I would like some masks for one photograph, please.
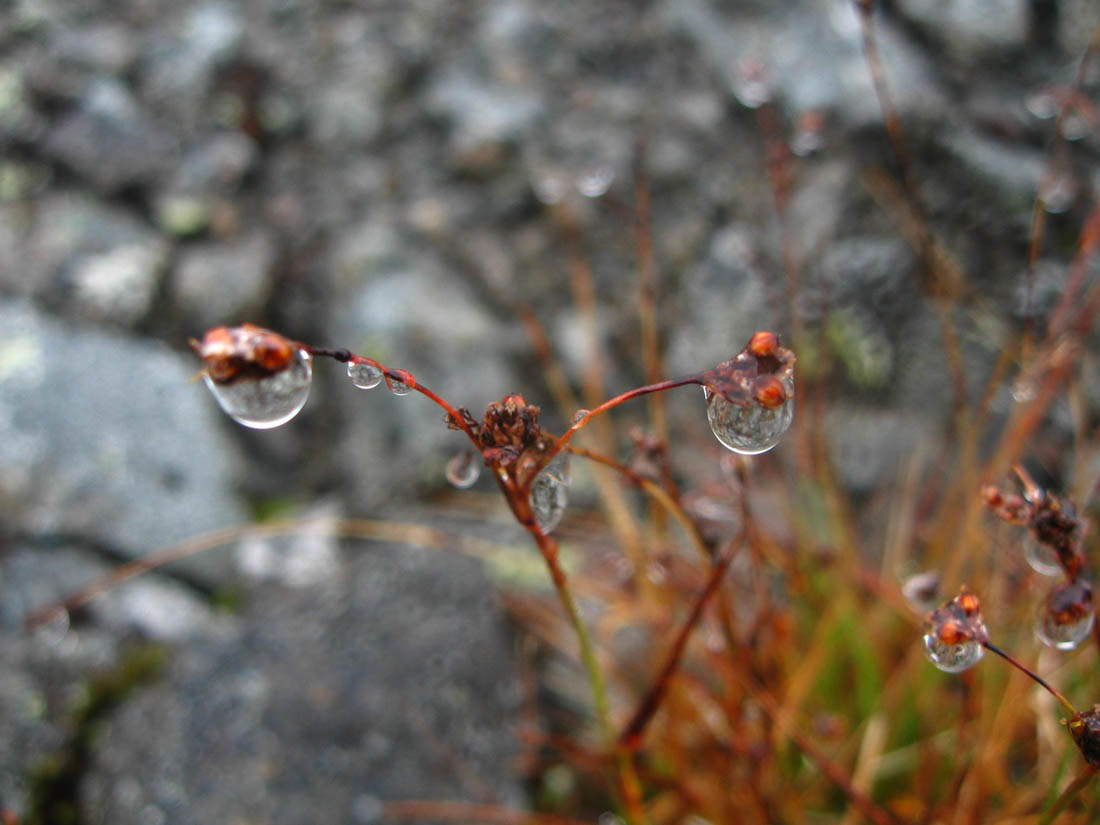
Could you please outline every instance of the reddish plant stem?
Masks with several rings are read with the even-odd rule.
[[[671,681],[681,662],[690,636],[702,617],[704,608],[716,592],[747,531],[743,528],[726,546],[715,562],[705,587],[697,597],[688,616],[676,638],[652,686],[619,736],[618,741],[621,746],[634,750],[640,748],[646,727],[655,714],[668,691]]]
[[[1042,678],[1010,654],[987,640],[981,643],[984,648],[1003,658],[1010,664],[1033,680],[1045,689],[1055,698],[1072,714],[1077,714],[1076,710],[1064,695],[1054,688]]]

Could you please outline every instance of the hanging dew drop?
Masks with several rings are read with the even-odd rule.
[[[1062,574],[1063,570],[1056,551],[1048,546],[1041,543],[1029,533],[1025,536],[1024,545],[1025,559],[1031,568],[1039,574],[1047,576],[1058,576]]]
[[[463,450],[451,458],[448,462],[445,469],[445,475],[448,481],[455,487],[459,489],[466,489],[474,485],[479,478],[481,466],[479,456],[471,450]]]
[[[578,409],[573,415],[572,420],[572,424],[577,424],[583,419],[591,413],[588,409]]]
[[[950,673],[958,673],[966,670],[978,663],[984,655],[984,648],[980,642],[970,639],[956,643],[950,643],[943,641],[935,630],[928,630],[923,637],[925,655],[936,667],[942,671]]]
[[[723,445],[734,452],[744,455],[755,455],[763,453],[775,447],[792,422],[794,409],[793,384],[789,379],[783,379],[783,384],[788,398],[777,406],[771,408],[753,400],[743,405],[731,402],[720,394],[704,387],[708,420],[715,436]]]
[[[368,363],[359,363],[349,362],[347,365],[347,373],[348,377],[355,386],[361,389],[371,389],[376,387],[383,381],[383,371],[376,366]]]
[[[531,488],[529,500],[539,527],[543,533],[549,534],[561,520],[568,502],[568,488],[571,482],[567,456],[559,455],[536,476]]]
[[[408,395],[411,391],[411,387],[407,384],[386,374],[385,379],[387,387],[392,394],[398,397]]]
[[[1035,632],[1042,643],[1059,650],[1073,650],[1091,633],[1096,618],[1093,603],[1091,586],[1079,580],[1074,582],[1059,585],[1054,588],[1040,607],[1036,619]]]
[[[247,376],[234,378],[225,382],[214,381],[208,372],[204,376],[205,383],[223,410],[241,425],[257,429],[266,429],[279,426],[290,420],[301,410],[309,396],[312,378],[311,356],[304,349],[297,349],[285,367],[274,373],[260,377]]]

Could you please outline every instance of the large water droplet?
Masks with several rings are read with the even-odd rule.
[[[286,368],[272,374],[258,378],[248,377],[239,377],[225,383],[215,382],[208,374],[204,375],[205,382],[222,409],[239,423],[250,428],[263,429],[276,427],[289,421],[301,410],[309,396],[312,378],[311,356],[304,350],[298,350]]]
[[[790,382],[785,380],[784,385],[788,395],[787,400],[778,406],[769,408],[755,402],[742,405],[732,403],[722,396],[704,387],[708,420],[713,432],[720,442],[730,450],[743,455],[754,455],[763,453],[775,447],[792,422],[794,409],[793,387]]]
[[[1091,633],[1096,618],[1093,603],[1091,586],[1079,580],[1056,586],[1041,605],[1036,619],[1035,632],[1042,643],[1060,650],[1073,650]]]
[[[543,533],[549,534],[560,521],[568,502],[567,490],[571,481],[567,455],[560,454],[536,476],[531,488],[529,500],[537,522]]]
[[[403,396],[408,395],[411,391],[411,387],[407,384],[397,379],[387,375],[385,379],[388,388],[391,393],[396,396]]]
[[[1024,548],[1025,558],[1030,567],[1039,574],[1047,576],[1058,576],[1062,574],[1063,570],[1056,551],[1052,548],[1039,542],[1034,536],[1028,533],[1024,540]]]
[[[372,364],[366,363],[359,363],[349,362],[347,365],[347,373],[348,377],[355,386],[362,389],[371,389],[379,385],[383,378],[383,374],[382,370]]]
[[[445,476],[452,485],[459,489],[466,489],[474,485],[480,476],[481,464],[480,456],[472,450],[463,450],[451,458],[448,462],[445,469]]]
[[[930,630],[923,635],[924,650],[927,657],[937,668],[945,672],[954,673],[965,671],[979,662],[984,655],[984,648],[981,643],[973,639],[969,639],[953,644],[944,642],[934,630]]]

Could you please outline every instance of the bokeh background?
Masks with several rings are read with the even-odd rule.
[[[1088,0],[891,0],[876,12],[879,44],[932,226],[956,276],[937,295],[921,277],[913,227],[861,44],[857,14],[845,0],[572,2],[7,0],[0,3],[0,806],[8,820],[124,823],[377,821],[384,800],[426,797],[528,805],[537,783],[516,733],[533,680],[546,679],[559,706],[584,705],[586,688],[575,671],[532,677],[498,593],[542,586],[537,558],[484,482],[469,493],[449,491],[443,468],[462,442],[425,398],[354,389],[335,363],[318,362],[312,399],[297,419],[277,431],[247,432],[222,416],[200,382],[188,339],[217,324],[253,321],[310,343],[344,346],[404,369],[475,414],[507,392],[522,392],[557,430],[569,423],[531,333],[537,318],[553,361],[586,407],[583,386],[597,374],[604,398],[643,382],[635,205],[639,181],[650,197],[661,359],[666,376],[695,372],[732,356],[756,328],[806,333],[801,366],[815,382],[838,482],[871,517],[856,528],[876,538],[875,504],[909,460],[948,461],[952,397],[938,312],[954,319],[972,396],[1026,322],[1054,306],[1099,179],[1094,69],[1056,137],[1053,124],[1096,20]],[[24,632],[24,612],[94,580],[122,561],[213,530],[275,517],[314,526],[306,537],[245,536],[106,594],[71,617],[71,627]],[[673,466],[688,489],[722,481],[722,450],[707,430],[701,396],[683,389],[668,399]],[[352,517],[435,526],[454,539],[344,542],[333,520]],[[567,543],[597,528],[600,498],[580,468],[562,533]],[[1059,407],[1032,447],[1056,481],[1074,419]],[[1032,210],[1038,192],[1046,198],[1046,240],[1029,290],[1026,276]],[[616,414],[614,450],[625,456],[647,410],[642,403]],[[994,419],[1013,405],[1007,383],[991,401]],[[463,536],[496,548],[473,560]],[[789,466],[789,447],[758,460]]]

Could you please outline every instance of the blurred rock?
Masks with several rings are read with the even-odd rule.
[[[519,691],[509,641],[490,588],[475,562],[445,553],[373,546],[356,546],[341,573],[323,585],[289,590],[271,586],[253,594],[242,617],[240,637],[194,642],[178,652],[163,682],[134,696],[106,725],[81,793],[84,820],[89,823],[146,824],[154,814],[160,823],[226,822],[245,817],[279,824],[310,821],[373,822],[382,800],[420,798],[498,802],[506,806],[523,805],[523,795],[510,766],[517,749],[512,721],[518,710]]]
[[[0,518],[12,529],[36,535],[79,537],[109,546],[114,552],[134,557],[211,529],[244,523],[246,516],[231,491],[235,451],[223,438],[215,421],[216,410],[201,385],[191,382],[195,366],[155,341],[132,339],[62,324],[18,302],[0,307]],[[187,561],[180,566],[212,585],[225,584],[230,569],[226,558],[208,554]]]
[[[269,273],[274,261],[276,252],[272,239],[261,229],[229,241],[201,243],[186,246],[179,257],[172,283],[172,295],[177,308],[201,328],[242,320],[259,312],[270,291]]]

